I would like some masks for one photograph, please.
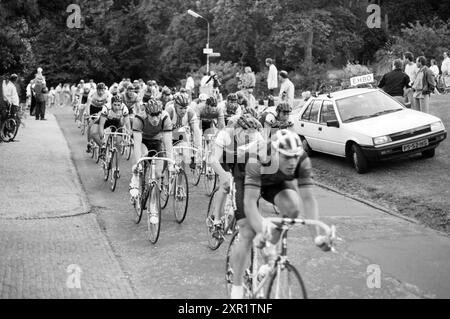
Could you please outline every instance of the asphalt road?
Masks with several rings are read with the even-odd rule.
[[[440,236],[418,225],[405,221],[339,195],[316,188],[324,222],[337,225],[339,234],[345,240],[338,245],[338,254],[324,253],[312,246],[307,232],[291,232],[289,244],[290,259],[299,269],[305,279],[310,298],[407,298],[448,297],[450,293],[450,283],[442,279],[448,276],[448,259],[449,243],[448,238]],[[121,178],[114,193],[110,191],[109,184],[103,181],[101,168],[85,152],[85,138],[81,136],[73,121],[70,110],[56,111],[56,116],[71,150],[71,154],[90,204],[99,224],[124,272],[127,276],[137,296],[145,298],[225,298],[224,265],[226,242],[215,252],[208,250],[204,221],[208,200],[200,188],[191,187],[189,211],[185,222],[181,225],[177,224],[170,209],[164,209],[160,239],[156,245],[152,245],[145,237],[145,221],[138,225],[133,222],[133,210],[129,202],[128,187],[132,164],[121,158]],[[368,266],[376,264],[382,269],[381,287],[374,289],[367,286]]]

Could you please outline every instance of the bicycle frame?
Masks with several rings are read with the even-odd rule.
[[[335,226],[330,227],[321,221],[305,219],[284,218],[276,217],[267,217],[268,220],[276,224],[280,224],[281,234],[280,240],[277,245],[281,243],[281,252],[276,258],[268,273],[259,283],[258,280],[258,273],[259,269],[258,260],[258,239],[253,240],[253,251],[255,252],[253,255],[251,275],[252,281],[252,286],[251,297],[254,298],[260,296],[267,282],[275,273],[280,271],[281,267],[288,261],[287,254],[287,235],[290,228],[295,225],[298,224],[306,226],[317,226],[323,230],[328,237],[332,239],[332,242],[337,239]],[[279,294],[279,278],[278,276],[275,288],[275,293],[276,299]],[[332,251],[335,252],[334,247],[332,247]]]

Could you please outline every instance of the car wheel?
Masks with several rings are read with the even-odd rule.
[[[356,144],[353,144],[351,148],[350,157],[351,155],[351,161],[357,173],[362,174],[366,173],[369,169],[369,163],[368,161],[362,152],[360,147]]]
[[[432,149],[426,150],[422,152],[422,157],[425,158],[430,158],[434,157],[435,153],[435,149],[434,148]]]
[[[307,141],[304,137],[300,136],[302,143],[303,148],[310,158],[313,154],[314,156],[314,152],[309,145]]]

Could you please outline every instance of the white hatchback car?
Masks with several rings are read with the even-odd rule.
[[[358,173],[364,173],[368,171],[370,162],[406,156],[420,152],[424,158],[434,157],[435,149],[447,136],[447,132],[441,120],[437,117],[421,112],[406,108],[380,89],[362,89],[358,88],[344,90],[311,98],[300,110],[295,110],[291,116],[296,133],[301,137],[305,149],[310,155],[315,151],[347,158],[353,165]]]

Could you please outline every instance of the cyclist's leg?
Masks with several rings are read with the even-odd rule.
[[[245,216],[244,209],[244,177],[235,175],[236,195],[236,202],[237,210],[236,215],[237,224],[239,228],[239,241],[232,252],[231,259],[231,263],[234,275],[233,278],[232,297],[243,298],[238,295],[243,294],[242,287],[242,282],[244,273],[249,263],[250,253],[253,240],[256,234],[250,226]]]
[[[132,175],[130,183],[129,188],[130,195],[132,200],[138,196],[139,194],[139,187],[140,183],[139,176],[140,178],[139,171],[136,163],[132,168]],[[141,143],[141,153],[144,158],[148,155],[149,151],[144,143]]]
[[[98,123],[94,123],[91,127],[91,129],[90,136],[99,147],[102,147],[102,142],[100,138],[98,130],[99,130],[99,125]]]

